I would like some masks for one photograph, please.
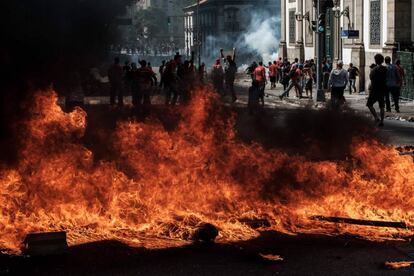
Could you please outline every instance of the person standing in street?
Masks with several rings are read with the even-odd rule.
[[[266,75],[266,71],[264,65],[263,67],[263,62],[260,61],[258,67],[255,69],[254,74],[254,82],[253,86],[255,86],[257,90],[258,99],[260,99],[263,107],[264,105],[264,100],[266,83],[267,83]]]
[[[235,94],[234,85],[235,79],[237,71],[237,66],[235,61],[236,59],[236,50],[237,49],[233,48],[233,54],[229,55],[225,58],[224,56],[223,49],[220,50],[221,57],[224,63],[224,72],[225,86],[227,91],[230,91],[232,97],[232,101],[233,103],[237,101],[236,92]]]
[[[386,69],[387,67],[386,84],[387,90],[385,95],[386,105],[386,110],[387,112],[391,112],[391,108],[390,95],[390,93],[393,99],[396,112],[398,113],[400,112],[399,107],[399,100],[400,94],[399,96],[401,78],[396,65],[395,65],[391,63],[391,59],[389,56],[385,57]]]
[[[381,128],[384,124],[385,110],[384,111],[385,105],[384,99],[387,90],[386,86],[387,80],[386,81],[387,71],[387,67],[383,66],[384,58],[381,54],[378,54],[374,57],[376,65],[371,66],[370,79],[371,80],[369,97],[367,102],[367,106],[373,115],[375,120],[378,124]],[[380,119],[373,105],[378,102],[380,109],[380,114],[381,118]]]
[[[349,80],[348,77],[348,72],[343,67],[343,62],[340,60],[338,60],[337,65],[337,67],[333,70],[332,71],[329,78],[328,84],[331,90],[331,102],[332,106],[334,109],[338,109],[344,102],[344,91]]]
[[[274,61],[272,65],[270,62],[269,69],[269,76],[270,82],[271,84],[270,89],[272,89],[276,88],[276,84],[278,73],[278,66],[276,61]]]
[[[220,59],[217,59],[214,65],[213,66],[211,73],[212,83],[213,81],[213,86],[216,91],[217,92],[222,95],[223,91],[224,81],[224,72]]]
[[[305,81],[305,88],[306,96],[311,98],[310,99],[314,98],[313,97],[313,78],[314,74],[312,69],[312,65],[310,61],[307,61],[304,67],[303,73]]]
[[[123,106],[123,80],[124,72],[123,68],[120,64],[120,60],[118,56],[114,60],[114,64],[109,68],[108,72],[108,76],[110,84],[110,103],[112,106],[115,105],[115,99],[117,95],[118,97],[118,104],[119,106]]]
[[[359,74],[359,70],[358,68],[353,66],[353,63],[350,63],[349,66],[348,70],[349,78],[349,90],[350,96],[353,92],[354,89],[355,91],[356,94],[357,92],[356,83],[356,79]]]
[[[136,108],[141,108],[139,107],[144,106],[144,111],[147,112],[151,103],[150,98],[152,90],[152,86],[157,86],[157,80],[156,76],[151,67],[150,68],[145,60],[140,61],[141,68],[137,69],[135,73],[137,82],[139,87],[137,96],[136,97]]]
[[[159,86],[159,87],[163,87],[164,81],[164,77],[163,79],[164,71],[166,66],[166,62],[167,61],[163,60],[159,68],[160,81]]]

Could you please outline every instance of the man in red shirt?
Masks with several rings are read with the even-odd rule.
[[[271,85],[270,89],[276,88],[276,81],[278,73],[278,66],[276,61],[274,61],[269,67],[269,77]]]
[[[295,88],[298,92],[298,95],[300,99],[302,96],[302,88],[299,81],[302,75],[302,73],[301,66],[299,66],[296,64],[297,65],[293,65],[290,72],[289,71],[290,80],[291,78],[289,85],[282,95],[281,94],[280,99],[282,99],[287,96],[292,88],[295,87]]]
[[[258,94],[257,94],[262,103],[263,106],[264,104],[264,95],[265,87],[267,82],[266,75],[266,71],[264,65],[263,67],[263,62],[259,62],[259,66],[255,69],[254,74],[254,82],[253,86],[255,86],[257,90]]]

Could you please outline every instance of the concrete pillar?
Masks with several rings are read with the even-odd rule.
[[[365,53],[364,36],[364,16],[368,19],[368,15],[364,15],[364,6],[364,1],[354,0],[354,14],[350,14],[350,17],[354,24],[356,30],[359,30],[360,34],[360,37],[354,41],[351,53],[351,59],[353,64],[358,67],[360,72],[357,87],[359,91],[367,91],[366,82],[367,84],[366,72],[369,68],[366,63]]]
[[[296,43],[301,44],[303,44],[303,20],[301,21],[296,21],[297,26],[296,31],[297,29],[297,36]],[[297,0],[297,8],[296,13],[301,14],[303,15],[304,13],[303,4],[303,0]]]
[[[281,0],[281,13],[280,11],[281,17],[281,22],[280,26],[281,28],[281,32],[280,30],[281,37],[279,45],[279,57],[286,58],[287,56],[287,52],[286,33],[286,19],[287,21],[286,12],[286,1],[288,0]]]
[[[304,62],[304,46],[303,39],[304,35],[303,34],[303,27],[304,21],[302,20],[300,21],[296,20],[296,26],[297,34],[296,32],[295,52],[295,57],[299,57],[300,62]],[[297,6],[296,13],[298,13],[304,15],[303,6],[303,1],[305,0],[297,0]]]
[[[385,42],[385,47],[383,48],[383,52],[385,56],[389,56],[394,59],[396,48],[397,50],[396,36],[395,32],[396,30],[395,25],[396,1],[398,0],[387,0],[387,7],[382,7],[387,9],[387,39]]]

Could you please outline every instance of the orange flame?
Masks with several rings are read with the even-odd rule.
[[[25,121],[21,139],[23,145],[19,152],[19,164],[11,168],[4,165],[0,171],[0,248],[10,253],[19,253],[24,236],[31,232],[64,230],[68,232],[68,241],[70,245],[106,239],[114,239],[136,246],[155,248],[184,245],[200,223],[211,223],[220,230],[218,242],[227,242],[250,239],[259,235],[258,231],[243,223],[243,219],[267,219],[270,224],[269,229],[290,233],[308,232],[330,234],[351,233],[370,239],[395,239],[413,234],[410,229],[376,229],[367,227],[339,225],[312,221],[308,218],[315,215],[348,217],[363,219],[402,221],[414,226],[414,163],[410,157],[399,155],[397,151],[376,141],[354,140],[350,161],[342,162],[311,162],[300,156],[291,156],[280,150],[268,150],[257,144],[246,144],[238,141],[234,126],[234,118],[223,111],[216,96],[207,91],[201,91],[188,106],[182,109],[182,119],[175,131],[168,131],[156,120],[146,123],[132,121],[119,123],[111,141],[117,156],[113,161],[94,161],[94,154],[80,141],[86,130],[86,113],[79,108],[68,114],[63,112],[57,104],[57,96],[52,90],[37,94],[30,110],[31,117]]]

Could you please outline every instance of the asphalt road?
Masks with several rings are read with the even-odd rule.
[[[390,119],[385,121],[384,128],[380,130],[381,135],[386,138],[389,143],[396,145],[414,145],[414,122],[405,122],[397,120]]]
[[[186,247],[161,250],[147,250],[140,248],[131,248],[117,242],[109,241],[72,247],[65,255],[32,258],[0,256],[0,275],[413,275],[414,268],[406,268],[396,271],[386,269],[383,264],[387,261],[397,261],[410,260],[409,253],[414,251],[414,246],[395,242],[374,243],[350,237],[333,237],[310,235],[289,236],[274,232],[264,232],[261,237],[254,240],[232,244],[192,245]],[[284,260],[279,262],[272,262],[263,258],[258,254],[267,254],[280,255]]]

